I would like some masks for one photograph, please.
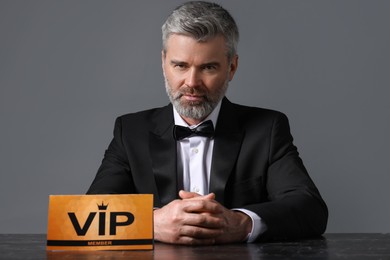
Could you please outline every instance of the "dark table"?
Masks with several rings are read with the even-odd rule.
[[[171,260],[194,259],[220,259],[224,260],[229,259],[241,260],[248,259],[390,259],[390,234],[325,234],[322,238],[301,240],[295,241],[273,242],[253,244],[238,244],[211,246],[194,247],[169,245],[156,242],[154,251],[83,251],[79,252],[75,251],[55,251],[57,252],[46,251],[46,235],[42,234],[0,234],[0,259],[87,259],[142,259],[167,259]]]

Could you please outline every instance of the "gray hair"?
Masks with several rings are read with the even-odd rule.
[[[200,42],[206,41],[220,35],[224,37],[226,43],[228,60],[230,62],[237,52],[237,48],[239,36],[238,28],[233,18],[228,11],[218,4],[201,1],[194,1],[185,3],[177,7],[166,20],[162,27],[162,34],[163,50],[166,54],[166,42],[171,34],[177,34],[190,36]]]

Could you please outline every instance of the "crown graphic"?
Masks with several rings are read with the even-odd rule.
[[[106,210],[108,206],[108,204],[104,205],[103,200],[101,205],[97,204],[99,210]]]

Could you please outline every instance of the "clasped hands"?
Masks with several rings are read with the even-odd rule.
[[[157,241],[174,244],[195,245],[204,245],[221,244],[245,241],[252,228],[252,222],[249,216],[244,213],[227,209],[215,200],[215,194],[211,193],[203,196],[192,192],[180,191],[179,194],[180,199],[175,200],[163,207],[154,210],[154,237]]]

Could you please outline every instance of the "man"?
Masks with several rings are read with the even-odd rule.
[[[233,79],[238,65],[238,57],[236,51],[238,39],[238,30],[235,22],[229,13],[219,5],[205,2],[189,2],[178,7],[167,19],[162,28],[163,38],[162,65],[167,93],[171,102],[168,106],[121,116],[116,121],[113,139],[106,152],[102,163],[88,193],[149,193],[154,194],[154,231],[156,240],[167,243],[201,245],[259,241],[267,239],[290,239],[320,235],[325,231],[328,213],[326,205],[304,167],[293,141],[286,116],[280,112],[232,104],[225,96],[229,81]]]

